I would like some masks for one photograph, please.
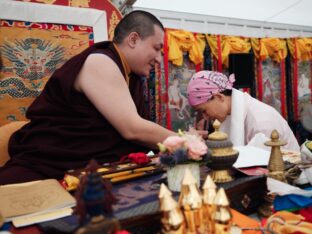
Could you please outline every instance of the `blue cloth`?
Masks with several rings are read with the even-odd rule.
[[[0,225],[0,231],[9,231],[11,227],[11,223],[7,222],[8,223],[4,223],[1,227]]]
[[[143,215],[148,213],[152,213],[158,211],[159,207],[158,200],[158,195],[161,182],[166,182],[166,178],[165,174],[161,173],[161,174],[152,175],[123,183],[117,184],[113,184],[113,188],[112,192],[117,199],[117,204],[113,206],[114,214],[117,218],[121,218],[119,215],[122,213],[128,213],[123,215],[122,214],[122,218],[131,217],[135,215]],[[145,209],[153,203],[154,208],[150,207],[149,209]]]
[[[285,210],[290,210],[299,209],[312,206],[312,197],[303,197],[305,196],[291,194],[291,195],[278,196],[278,194],[275,198],[273,204],[274,204],[274,208],[276,211]],[[312,187],[308,187],[310,188],[306,188],[306,190],[312,190]]]

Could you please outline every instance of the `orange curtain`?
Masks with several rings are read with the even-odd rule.
[[[190,60],[196,65],[202,63],[203,59],[203,52],[205,48],[205,39],[203,35],[199,34],[194,35],[193,33],[187,31],[181,30],[173,30],[167,29],[169,30],[166,30],[168,42],[168,60],[171,61],[174,65],[181,66],[183,63],[183,52],[188,52]]]
[[[262,39],[255,38],[251,38],[251,42],[252,48],[257,59],[262,60],[264,60],[269,57],[274,61],[280,63],[282,59],[285,59],[287,55],[287,51],[286,42],[284,39],[274,38],[260,38]]]
[[[302,61],[307,61],[312,59],[312,38],[294,38],[292,39],[287,39],[287,44],[290,52],[293,58]]]
[[[221,43],[221,52],[222,64],[228,67],[228,57],[230,53],[247,53],[249,52],[251,48],[250,40],[251,39],[242,37],[234,36],[214,35],[206,35],[206,37],[213,55],[215,56],[213,57],[219,58],[220,57],[220,53],[218,43],[218,37],[220,37]]]

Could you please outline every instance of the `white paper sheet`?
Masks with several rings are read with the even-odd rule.
[[[12,221],[13,225],[17,228],[27,226],[38,223],[49,221],[65,217],[71,215],[73,211],[72,208],[67,208],[64,208],[56,210],[49,212],[44,213],[31,216],[26,216],[18,218],[13,219]]]
[[[237,161],[232,165],[236,168],[240,168],[256,166],[267,166],[269,161],[270,155],[270,151],[269,151],[259,148],[252,146],[235,146],[233,148],[239,151],[239,155]]]
[[[72,195],[61,186],[57,180],[53,179],[48,179],[31,182],[6,185],[0,186],[0,211],[5,219],[5,221],[11,221],[15,219],[19,219],[27,217],[31,217],[37,215],[41,215],[64,208],[70,208],[76,205],[76,201]],[[65,215],[63,214],[50,214],[49,218],[52,218],[53,215]]]
[[[287,195],[292,194],[301,195],[307,197],[312,197],[312,191],[310,190],[304,190],[294,186],[288,184],[274,179],[269,177],[267,179],[267,187],[270,192],[271,193],[275,193],[282,196],[283,195]]]

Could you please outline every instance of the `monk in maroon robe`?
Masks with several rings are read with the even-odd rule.
[[[148,76],[155,63],[160,63],[163,44],[164,30],[159,20],[148,12],[140,11],[133,11],[123,18],[116,28],[113,42],[103,42],[95,44],[69,60],[52,75],[41,94],[28,109],[26,116],[31,121],[11,136],[9,145],[10,160],[0,170],[0,184],[7,184],[49,178],[61,179],[67,170],[85,167],[91,158],[101,163],[117,161],[123,156],[133,152],[144,151],[152,148],[156,148],[156,144],[174,133],[146,119],[146,113],[144,105],[142,76]]]

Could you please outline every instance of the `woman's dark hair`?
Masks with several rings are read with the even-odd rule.
[[[227,89],[221,92],[220,93],[226,96],[232,96],[232,89]],[[215,99],[214,98],[214,96],[212,96],[211,99],[207,100],[207,101]]]
[[[232,94],[232,89],[227,89],[221,92],[220,93],[226,96],[231,96]]]
[[[132,32],[137,32],[142,39],[143,39],[149,36],[154,35],[154,25],[158,25],[160,28],[164,30],[164,28],[162,24],[155,16],[148,12],[139,10],[136,10],[131,12],[122,18],[121,20],[115,28],[113,42],[119,44]]]

